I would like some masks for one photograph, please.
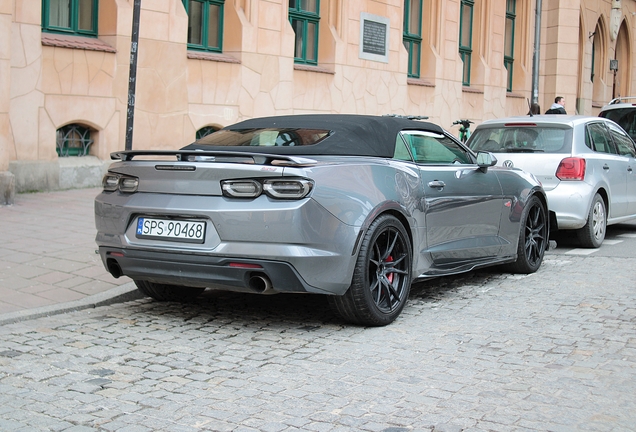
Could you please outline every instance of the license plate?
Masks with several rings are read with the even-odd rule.
[[[205,230],[206,226],[205,222],[194,221],[173,219],[164,219],[140,217],[137,224],[136,237],[141,238],[149,238],[198,243],[203,243],[205,238]]]

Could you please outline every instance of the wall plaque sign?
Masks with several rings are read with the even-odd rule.
[[[389,44],[390,22],[389,18],[369,14],[362,12],[360,18],[360,32],[359,57],[363,59],[388,63],[389,59]]]

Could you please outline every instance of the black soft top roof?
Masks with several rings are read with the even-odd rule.
[[[256,118],[240,122],[226,127],[221,130],[238,130],[272,128],[294,128],[332,130],[331,135],[316,144],[301,146],[278,146],[268,147],[238,146],[214,146],[202,144],[195,142],[183,148],[189,150],[197,149],[208,150],[272,153],[287,155],[337,155],[387,157],[393,157],[394,153],[397,134],[402,130],[422,130],[437,133],[443,133],[443,129],[433,123],[411,120],[400,117],[345,114],[307,114]]]

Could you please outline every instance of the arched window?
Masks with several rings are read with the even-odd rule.
[[[605,26],[602,18],[599,18],[592,37],[592,54],[590,78],[593,84],[593,101],[605,101],[605,69],[607,60],[606,47],[606,35]]]
[[[73,156],[84,156],[89,154],[89,149],[93,142],[90,129],[78,124],[69,124],[58,129],[56,133],[56,149],[58,156],[62,157]]]
[[[219,130],[219,128],[218,127],[210,126],[205,126],[197,131],[196,134],[196,138],[197,140],[202,138],[214,132]]]

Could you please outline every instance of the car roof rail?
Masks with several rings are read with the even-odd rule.
[[[622,97],[619,96],[619,97],[613,99],[609,102],[609,106],[610,105],[621,103],[624,101],[632,99],[636,99],[636,96],[632,96]]]

